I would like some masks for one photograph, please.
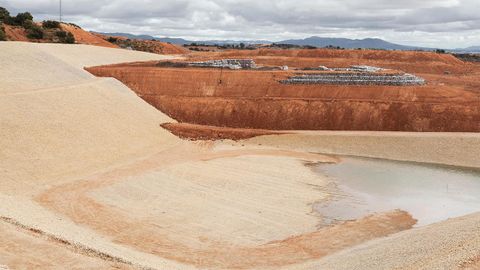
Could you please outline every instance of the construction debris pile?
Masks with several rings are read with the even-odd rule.
[[[221,68],[226,68],[234,70],[243,69],[253,69],[257,67],[255,62],[251,59],[223,59],[219,60],[213,60],[201,62],[193,62],[189,63],[189,66],[196,67],[200,67]]]
[[[352,66],[349,68],[329,68],[322,66],[319,67],[314,69],[308,69],[311,70],[320,70],[326,72],[318,73],[308,73],[298,74],[280,82],[284,84],[321,84],[344,85],[384,85],[399,86],[420,85],[424,85],[425,81],[424,79],[408,73],[392,73],[380,72],[386,69],[376,67],[366,66]]]

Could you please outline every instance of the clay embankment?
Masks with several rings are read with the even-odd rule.
[[[237,58],[251,58],[255,59],[256,63],[262,65],[287,65],[290,67],[317,67],[320,65],[331,67],[348,67],[352,65],[367,65],[400,70],[410,73],[425,74],[443,74],[446,70],[452,74],[460,74],[466,72],[472,65],[465,65],[465,63],[453,56],[448,54],[438,54],[429,52],[397,51],[359,50],[333,50],[327,49],[305,50],[276,50],[262,49],[260,50],[254,50],[240,51],[236,50],[212,53],[197,53],[190,55],[192,61],[212,59]]]
[[[156,67],[154,63],[119,65],[87,68],[93,75],[117,78],[132,89],[145,100],[163,112],[181,122],[205,125],[276,130],[346,130],[452,132],[480,132],[480,92],[475,90],[480,88],[480,83],[474,78],[480,69],[472,65],[463,63],[451,56],[428,53],[394,52],[390,67],[406,67],[404,71],[419,70],[426,73],[418,74],[427,80],[427,84],[422,86],[318,85],[286,85],[279,82],[297,73],[292,71],[227,70],[199,68],[176,68]],[[366,51],[358,60],[376,63],[381,66],[387,62],[381,57],[389,57],[392,52],[369,55]],[[274,56],[270,61],[276,64],[295,61],[297,67],[305,64],[306,59],[283,56]],[[339,62],[343,65],[347,65],[347,59],[330,55],[331,51],[326,51],[327,55],[320,55],[332,63]],[[445,75],[437,70],[438,66],[456,73],[456,75]],[[321,57],[307,58],[309,64],[313,60],[317,66],[322,63]],[[418,57],[418,62],[410,63],[413,57]],[[224,52],[221,56],[231,56]],[[350,59],[349,65],[356,63]],[[302,51],[296,53],[301,56]],[[263,61],[255,58],[257,62]]]
[[[119,48],[118,46],[107,41],[95,35],[76,26],[68,24],[62,24],[62,29],[71,32],[74,36],[77,43],[82,44],[98,46],[112,48]]]
[[[59,29],[48,29],[51,35],[45,35],[43,39],[29,39],[27,36],[27,32],[24,27],[18,26],[14,26],[3,24],[8,41],[36,42],[41,43],[50,43],[54,42],[52,39],[52,33],[55,33],[55,31],[60,30],[66,31],[72,33],[75,39],[75,42],[79,44],[91,45],[103,47],[114,48],[119,48],[118,46],[107,41],[91,33],[80,28],[80,27],[65,23],[62,23]],[[44,33],[47,30],[47,29],[44,29]]]
[[[9,25],[3,24],[4,29],[8,40],[28,42],[30,40],[27,38],[27,34],[24,28],[18,27],[14,27]]]
[[[97,33],[88,33],[113,46],[117,47],[133,49],[133,50],[146,52],[158,54],[176,54],[180,55],[188,53],[188,50],[180,46],[169,43],[162,42],[154,40],[150,40],[130,39],[124,37],[118,36],[109,36]]]
[[[194,140],[220,140],[224,139],[239,140],[252,138],[258,136],[266,135],[279,134],[279,132],[269,130],[253,129],[231,128],[220,127],[212,126],[198,125],[185,123],[166,123],[161,126],[168,130],[177,136],[185,139]]]

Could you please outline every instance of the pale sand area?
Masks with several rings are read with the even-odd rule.
[[[2,182],[0,189],[0,216],[12,221],[26,231],[38,231],[41,237],[36,240],[40,242],[55,238],[89,251],[91,256],[104,253],[123,264],[161,269],[189,269],[198,266],[218,267],[241,264],[261,244],[287,239],[291,236],[314,233],[320,218],[312,213],[311,204],[328,196],[321,188],[326,182],[303,165],[303,161],[335,163],[336,159],[324,156],[286,151],[236,150],[218,151],[207,145],[199,145],[182,141],[161,128],[160,124],[172,120],[146,103],[116,80],[95,78],[83,70],[84,66],[130,61],[162,59],[167,57],[128,51],[87,46],[1,42],[0,47],[0,78],[2,82],[0,90],[0,175]],[[408,228],[413,221],[405,213],[396,213],[377,219],[367,219],[365,223],[390,223],[383,229],[359,236],[362,241]],[[8,258],[2,256],[0,263],[14,268],[22,265],[9,253]],[[218,250],[241,251],[245,255],[236,257]],[[277,243],[268,249],[270,260],[275,257]],[[349,244],[335,245],[323,255]],[[11,224],[1,229],[11,234]],[[304,254],[294,260],[304,261]],[[49,268],[49,263],[37,268]],[[389,221],[400,217],[401,222]],[[0,251],[9,248],[0,245]],[[41,256],[39,252],[30,256]],[[267,260],[263,264],[273,264]]]
[[[312,211],[312,204],[331,195],[332,189],[325,178],[312,172],[305,162],[338,162],[337,158],[314,153],[320,148],[294,148],[272,141],[271,145],[259,146],[257,141],[239,143],[194,143],[182,141],[161,128],[160,124],[172,120],[146,103],[116,80],[95,78],[83,71],[84,66],[130,61],[164,59],[164,56],[88,46],[0,42],[0,82],[0,124],[2,128],[0,135],[0,213],[2,234],[8,236],[0,247],[0,264],[20,269],[25,261],[19,260],[11,249],[11,241],[20,238],[18,250],[26,253],[37,269],[52,269],[52,263],[42,258],[43,253],[29,248],[28,242],[45,248],[47,254],[54,253],[59,244],[67,246],[61,262],[74,267],[84,264],[90,268],[103,269],[137,267],[161,269],[276,269],[287,267],[302,269],[312,264],[331,262],[318,259],[342,250],[355,256],[357,251],[348,248],[382,237],[410,229],[415,222],[407,213],[397,211],[373,216],[333,227],[317,229],[322,218]],[[459,220],[459,224],[441,223],[451,230],[444,236],[454,244],[457,239],[475,239],[475,230],[456,233],[454,229],[461,224],[475,224],[476,215]],[[403,248],[409,247],[409,241],[423,241],[425,234],[420,229],[405,232],[415,233],[414,238],[405,237]],[[469,256],[458,255],[453,261],[461,263]],[[389,245],[397,241],[384,238],[382,244]],[[424,229],[437,231],[433,225]],[[392,150],[385,146],[384,154]]]
[[[78,226],[65,217],[45,209],[33,201],[34,197],[53,186],[67,183],[157,153],[183,143],[158,125],[171,119],[150,106],[116,80],[95,78],[83,70],[83,65],[105,64],[129,61],[165,59],[165,56],[79,45],[40,44],[9,42],[0,42],[0,80],[2,84],[0,88],[0,176],[2,180],[0,202],[0,215],[16,220],[28,227],[34,227],[49,235],[57,235],[61,238],[80,245],[94,248],[118,257],[124,257],[131,261],[168,266],[169,262],[162,259],[133,251],[115,244],[85,227]]]
[[[373,240],[355,247],[341,251],[333,255],[326,257],[319,261],[314,261],[299,265],[293,266],[287,269],[303,269],[307,270],[322,269],[333,269],[337,270],[350,269],[463,269],[480,269],[480,214],[475,214],[432,225],[401,232],[389,237]]]
[[[133,269],[135,268],[120,263],[110,262],[102,259],[80,254],[72,249],[66,249],[64,244],[46,240],[33,232],[23,230],[4,222],[0,222],[0,229],[1,234],[0,241],[0,269],[8,269],[1,266],[11,265],[10,269],[36,269],[40,268],[57,269]]]
[[[284,149],[316,153],[357,156],[405,161],[409,161],[475,168],[480,168],[480,133],[423,133],[401,132],[372,132],[340,131],[288,131],[288,134],[260,136],[233,144],[237,146],[239,145],[269,147],[276,149]]]

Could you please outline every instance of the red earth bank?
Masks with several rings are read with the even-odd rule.
[[[278,130],[302,129],[307,130],[353,130],[457,132],[480,132],[480,66],[463,62],[450,55],[422,52],[413,52],[338,50],[259,50],[255,51],[231,51],[216,53],[198,53],[189,56],[193,60],[236,58],[251,58],[261,65],[288,65],[292,67],[313,67],[321,65],[336,67],[364,64],[401,70],[423,77],[428,83],[422,86],[357,86],[335,85],[286,85],[278,82],[296,73],[292,70],[286,71],[226,70],[217,69],[156,67],[154,62],[126,64],[88,68],[90,72],[98,76],[114,77],[123,82],[149,103],[180,122],[227,127]]]

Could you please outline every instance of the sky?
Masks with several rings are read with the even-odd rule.
[[[381,38],[391,42],[407,45],[448,48],[459,48],[471,46],[480,46],[480,0],[294,0],[115,0],[62,0],[64,21],[75,23],[88,30],[102,32],[122,32],[136,34],[146,34],[159,37],[180,37],[192,40],[262,40],[278,41],[295,38],[304,38],[312,36],[354,38]],[[59,7],[59,0],[0,0],[0,5],[10,10],[14,15],[19,12],[30,11],[37,20],[58,19]]]

